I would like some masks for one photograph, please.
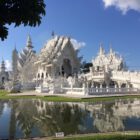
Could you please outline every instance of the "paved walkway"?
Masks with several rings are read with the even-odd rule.
[[[57,94],[43,93],[38,93],[34,91],[24,91],[26,92],[18,93],[13,93],[8,95],[13,96],[44,96],[42,97],[49,96],[59,96],[73,98],[88,98],[103,97],[114,97],[119,96],[117,97],[122,96],[127,96],[132,95],[130,96],[135,95],[140,95],[140,93],[139,92],[131,93],[110,93],[102,94],[104,93],[100,94],[102,93],[97,94],[97,93],[93,95],[87,95],[83,96],[85,95],[70,94],[64,94],[60,93],[62,94]]]

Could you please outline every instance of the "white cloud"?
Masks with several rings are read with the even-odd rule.
[[[7,60],[5,60],[5,64],[6,68],[7,71],[11,71],[12,70],[12,66],[11,61]]]
[[[71,39],[71,41],[76,51],[77,50],[81,48],[86,46],[86,43],[84,42],[80,42],[75,39]]]
[[[123,14],[125,14],[130,10],[134,10],[140,12],[140,0],[103,0],[105,8],[107,8],[111,6],[113,6],[120,10],[120,12],[121,10]]]

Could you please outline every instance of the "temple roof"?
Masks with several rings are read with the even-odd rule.
[[[29,49],[32,49],[33,48],[31,39],[30,35],[28,35],[26,47]]]
[[[113,68],[114,67],[118,67],[124,63],[124,61],[121,56],[116,53],[115,54],[115,50],[114,52],[112,48],[111,47],[109,53],[106,54],[103,48],[101,47],[100,46],[99,52],[96,58],[92,60],[93,66],[102,66],[100,67],[108,66]]]
[[[42,48],[40,53],[38,57],[38,62],[36,63],[44,63],[44,62],[48,64],[52,63],[52,62],[57,60],[59,57],[60,55],[61,57],[61,53],[65,47],[66,47],[68,43],[70,43],[72,47],[72,42],[71,44],[70,39],[69,37],[59,36],[55,36],[47,42],[44,46],[44,48]]]
[[[34,56],[35,52],[33,49],[31,38],[32,37],[28,36],[27,41],[26,47],[23,49],[19,55],[19,60],[18,58],[19,66],[22,67],[23,67],[25,62],[31,58],[33,54]]]

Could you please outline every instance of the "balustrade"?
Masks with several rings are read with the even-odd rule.
[[[64,88],[62,89],[66,92],[74,92],[72,93],[76,92],[80,92],[78,93],[82,92],[86,92],[85,95],[87,92],[88,95],[101,94],[110,94],[111,92],[111,94],[115,93],[113,94],[118,93],[123,93],[123,94],[127,93],[138,92],[138,89],[134,88],[112,88],[106,87],[108,88],[101,88],[93,87],[91,88]]]
[[[138,92],[138,89],[134,88],[90,88],[88,91],[89,94],[100,93],[98,94],[102,93],[104,94],[111,93],[126,93],[130,92],[128,93],[134,92]]]

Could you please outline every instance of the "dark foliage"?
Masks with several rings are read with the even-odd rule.
[[[93,63],[85,63],[81,65],[81,72],[84,73],[88,73],[90,71],[90,67],[94,66],[91,64]]]
[[[6,26],[7,23],[9,25],[13,23],[15,24],[15,27],[20,25],[23,24],[25,26],[29,25],[30,26],[34,26],[32,27],[39,25],[41,22],[42,16],[45,15],[45,5],[44,0],[0,0],[0,37],[3,41],[6,37],[7,39],[8,32],[8,28]]]

